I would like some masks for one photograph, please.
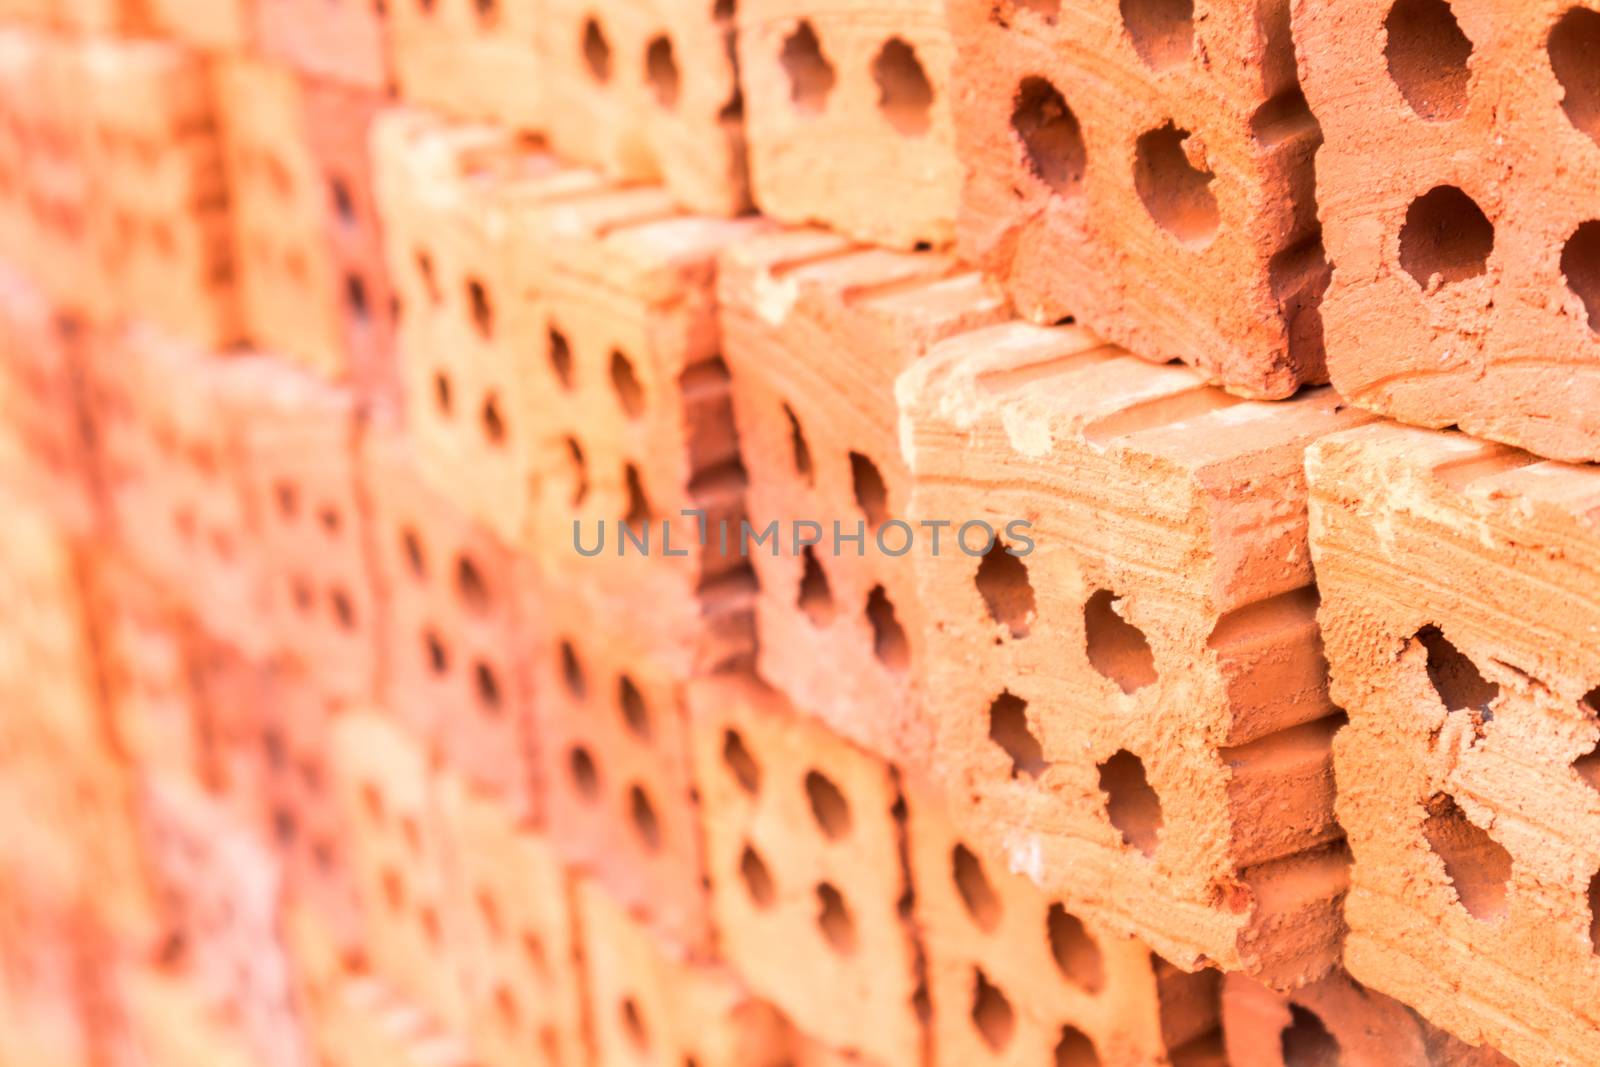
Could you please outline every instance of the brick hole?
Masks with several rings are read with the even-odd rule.
[[[884,44],[874,59],[872,66],[873,76],[879,90],[878,106],[891,125],[900,133],[909,136],[920,136],[928,132],[934,95],[932,86],[912,46],[900,37],[893,37]]]
[[[814,28],[808,20],[802,20],[791,34],[785,39],[780,55],[780,62],[789,78],[791,99],[797,110],[805,114],[815,114],[823,110],[836,80],[835,71],[823,53]]]
[[[442,940],[440,923],[436,910],[431,906],[424,906],[419,914],[419,920],[426,938],[431,945],[438,946]]]
[[[870,527],[878,527],[889,518],[886,484],[878,467],[867,456],[851,450],[849,457],[851,467],[854,496]]]
[[[589,486],[585,457],[579,442],[572,436],[564,439],[572,469],[574,487],[571,502],[574,507],[582,505],[587,497]]]
[[[480,915],[486,928],[492,939],[499,940],[503,934],[503,930],[498,908],[489,890],[484,887],[479,887],[476,894],[476,901]]]
[[[490,445],[498,447],[503,444],[506,433],[504,421],[500,413],[497,396],[491,392],[485,396],[481,410],[481,421],[485,438]]]
[[[1485,274],[1495,238],[1494,226],[1474,200],[1460,189],[1452,186],[1438,186],[1414,200],[1408,209],[1400,237],[1400,265],[1428,294],[1443,286]]]
[[[296,822],[292,812],[282,809],[278,809],[273,812],[272,823],[275,837],[279,844],[286,847],[293,841],[296,831]]]
[[[497,0],[474,0],[474,7],[479,24],[483,27],[492,26],[498,19],[498,7]]]
[[[412,576],[419,578],[426,578],[428,573],[428,561],[422,553],[422,539],[417,536],[417,531],[408,526],[400,532],[400,551],[405,554],[407,567],[411,568]]]
[[[340,512],[334,507],[330,505],[321,508],[318,512],[318,520],[325,532],[331,537],[336,537],[340,531],[342,522]]]
[[[592,756],[583,745],[575,745],[569,750],[568,761],[569,776],[578,795],[587,802],[594,802],[599,796],[599,780],[598,771]]]
[[[1091,1039],[1081,1031],[1069,1025],[1063,1027],[1061,1035],[1053,1054],[1053,1067],[1101,1067],[1101,1059]]]
[[[736,730],[729,728],[724,731],[722,753],[723,761],[742,790],[753,797],[759,792],[761,780],[760,766],[750,752],[742,737]]]
[[[520,1015],[516,1001],[509,988],[504,985],[498,985],[494,995],[495,1006],[502,1025],[507,1029],[514,1030],[520,1027]]]
[[[790,432],[791,450],[796,474],[809,486],[814,485],[814,469],[810,450],[796,415],[786,402],[782,407],[788,421]]]
[[[828,579],[812,546],[808,545],[802,549],[803,571],[797,601],[798,607],[814,625],[825,626],[833,618],[835,607]]]
[[[658,104],[663,108],[670,109],[676,106],[680,90],[680,76],[671,39],[665,35],[659,35],[650,41],[646,51],[645,64],[646,79]]]
[[[963,844],[958,844],[952,849],[951,858],[952,879],[967,912],[981,930],[992,931],[999,922],[1001,911],[1001,902],[984,872],[981,860]]]
[[[1220,225],[1220,212],[1211,184],[1215,176],[1196,150],[1198,143],[1189,132],[1169,120],[1164,126],[1143,133],[1136,142],[1134,176],[1136,189],[1143,204],[1156,224],[1184,244],[1201,247],[1209,243]]]
[[[652,852],[660,851],[661,845],[661,830],[659,820],[649,796],[640,785],[635,784],[629,788],[629,803],[630,819],[636,834],[647,849]]]
[[[419,277],[431,302],[438,305],[442,300],[442,293],[438,284],[432,259],[428,252],[418,247],[414,253],[414,257]]]
[[[1590,914],[1589,935],[1592,953],[1600,956],[1600,872],[1596,872],[1590,881],[1587,891],[1587,902]]]
[[[587,686],[586,673],[573,645],[569,640],[562,640],[560,644],[560,652],[563,682],[570,696],[581,701],[587,698]]]
[[[1472,823],[1450,795],[1441,793],[1428,801],[1423,833],[1430,848],[1443,861],[1446,875],[1464,908],[1479,921],[1491,921],[1504,916],[1512,863],[1510,854],[1483,829]]]
[[[1124,842],[1148,857],[1155,854],[1163,819],[1159,797],[1148,783],[1142,759],[1126,750],[1121,750],[1099,765],[1099,784],[1107,799],[1106,811],[1111,824],[1119,831]]]
[[[1580,225],[1566,244],[1561,259],[1561,267],[1569,287],[1580,299],[1587,314],[1590,330],[1600,335],[1600,220],[1589,220]],[[1600,58],[1595,60],[1595,68],[1600,71]],[[1598,44],[1594,56],[1600,57],[1600,48]]]
[[[817,922],[818,927],[828,945],[839,954],[852,954],[858,945],[854,921],[842,894],[831,883],[823,882],[816,886],[818,906]]]
[[[1193,0],[1121,0],[1120,7],[1122,21],[1136,51],[1145,64],[1154,70],[1161,70],[1187,62],[1193,50],[1194,26]]]
[[[1032,733],[1026,714],[1027,705],[1025,701],[1006,690],[992,702],[989,712],[989,737],[1012,759],[1011,778],[1018,778],[1024,775],[1036,778],[1042,774],[1048,766],[1039,741]]]
[[[1087,164],[1087,151],[1079,121],[1058,89],[1044,78],[1026,77],[1019,84],[1014,100],[1011,123],[1024,151],[1026,163],[1033,174],[1057,195],[1065,197],[1081,195]]]
[[[424,649],[430,669],[435,675],[444,675],[449,670],[449,663],[448,652],[436,632],[429,628],[424,631],[423,638]]]
[[[997,538],[979,565],[975,581],[991,618],[1007,629],[1013,638],[1027,637],[1036,609],[1035,595],[1028,577],[1026,566],[1020,557],[1013,555]]]
[[[1100,674],[1116,683],[1124,693],[1132,693],[1156,681],[1157,677],[1152,650],[1144,634],[1123,616],[1125,600],[1107,589],[1100,589],[1091,595],[1084,608],[1087,655],[1091,663]]]
[[[769,869],[756,851],[747,843],[741,854],[739,866],[739,874],[752,903],[762,910],[769,907],[775,899],[775,889]]]
[[[491,605],[491,597],[487,583],[472,558],[465,554],[458,555],[455,571],[455,582],[458,595],[464,604],[475,611],[487,611]]]
[[[384,895],[385,902],[390,911],[398,914],[404,910],[406,901],[406,894],[405,883],[397,871],[391,868],[386,868],[381,875],[382,890]]]
[[[624,476],[626,499],[626,510],[622,520],[630,526],[642,526],[647,523],[652,513],[642,485],[641,475],[636,465],[628,462],[624,469]]]
[[[1296,1004],[1290,1004],[1291,1021],[1283,1030],[1280,1037],[1280,1046],[1285,1067],[1340,1067],[1343,1061],[1341,1049],[1337,1041],[1316,1014]]]
[[[329,599],[334,618],[340,628],[347,631],[353,630],[357,624],[354,609],[348,596],[342,589],[336,588],[329,592]]]
[[[1486,721],[1493,718],[1488,706],[1499,694],[1499,684],[1486,680],[1471,659],[1456,648],[1436,626],[1428,625],[1418,631],[1415,638],[1427,650],[1426,669],[1432,687],[1447,710],[1476,710],[1482,712]]]
[[[367,816],[372,822],[381,825],[386,821],[386,809],[381,792],[374,783],[364,783],[361,789],[363,807]]]
[[[400,821],[401,832],[407,848],[414,857],[420,857],[422,853],[422,845],[419,826],[414,818],[410,816],[403,816]]]
[[[468,279],[466,284],[469,306],[475,328],[482,338],[489,339],[493,335],[494,315],[488,292],[485,286],[479,279]]]
[[[866,608],[866,614],[874,636],[874,655],[889,670],[897,673],[905,671],[910,661],[910,647],[905,628],[899,623],[894,607],[883,586],[877,585],[869,592]]]
[[[434,376],[434,388],[435,402],[439,412],[443,417],[448,418],[452,415],[453,403],[451,380],[443,370],[437,370]]]
[[[1467,109],[1472,45],[1461,29],[1447,0],[1397,0],[1385,20],[1387,39],[1385,53],[1389,75],[1414,112],[1428,121],[1445,121],[1459,117]]]
[[[713,18],[720,21],[733,18],[736,12],[736,0],[715,0],[713,7]]]
[[[434,8],[436,0],[417,0],[417,5],[420,11],[424,13],[431,13]],[[382,0],[377,1],[382,3]]]
[[[280,481],[275,485],[274,496],[280,516],[285,520],[292,521],[297,517],[299,508],[299,497],[296,487],[290,483]]]
[[[609,43],[598,21],[592,16],[585,20],[583,29],[581,46],[587,68],[592,78],[599,83],[608,82],[611,75],[611,51]]]
[[[643,413],[645,406],[644,391],[637,377],[631,362],[622,352],[614,350],[611,354],[610,369],[611,379],[623,411],[629,419],[636,419]]]
[[[1052,903],[1047,914],[1047,929],[1052,955],[1065,980],[1092,995],[1099,993],[1104,987],[1105,976],[1103,956],[1099,947],[1078,917],[1066,911],[1061,903]]]
[[[336,218],[345,226],[354,226],[357,220],[354,201],[348,186],[339,176],[333,176],[328,179],[328,190]]]
[[[499,713],[502,705],[502,697],[499,683],[493,670],[487,663],[480,661],[474,665],[474,682],[477,698],[480,704],[491,716]]]
[[[546,1025],[540,1030],[539,1041],[541,1050],[547,1063],[555,1067],[560,1067],[563,1061],[559,1034],[553,1025]]]
[[[848,802],[835,783],[819,771],[811,770],[805,775],[804,786],[814,820],[825,837],[830,840],[839,840],[848,834],[851,824],[851,815]]]
[[[636,1001],[630,996],[623,998],[619,1005],[619,1014],[623,1024],[623,1028],[630,1042],[642,1052],[649,1048],[649,1036],[647,1032]]]
[[[1574,6],[1566,12],[1551,31],[1547,46],[1553,71],[1565,91],[1562,106],[1572,124],[1600,144],[1600,60],[1600,11]]]
[[[349,271],[345,276],[344,289],[346,306],[350,313],[359,320],[366,321],[370,316],[370,309],[365,282],[361,276]]]
[[[981,969],[973,968],[973,998],[971,1012],[971,1019],[979,1035],[991,1051],[999,1052],[1009,1044],[1015,1032],[1015,1014],[1008,1000],[1000,990],[991,983]]]
[[[651,733],[651,723],[647,707],[642,694],[630,677],[625,674],[618,679],[618,701],[625,723],[634,734],[644,740],[649,740]]]
[[[547,355],[553,371],[562,387],[570,390],[573,385],[573,359],[569,341],[563,333],[554,327],[549,327],[547,337]]]
[[[548,956],[542,940],[535,933],[525,931],[522,935],[521,940],[523,954],[527,959],[532,970],[542,978],[546,979],[550,978],[550,968]]]

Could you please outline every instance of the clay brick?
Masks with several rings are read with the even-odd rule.
[[[459,934],[462,983],[471,1001],[470,1042],[485,1067],[516,1067],[530,1060],[547,1067],[586,1062],[585,1006],[574,903],[568,877],[549,841],[533,832],[528,822],[498,800],[479,793],[457,775],[440,776],[439,796],[443,823],[454,859],[450,901],[456,916],[447,924]]]
[[[802,1031],[825,1038],[830,1045],[891,1065],[921,1062],[926,1039],[917,1008],[919,959],[910,924],[910,887],[903,856],[903,809],[895,769],[792,711],[778,695],[745,678],[699,680],[690,689],[694,766],[701,799],[712,905],[722,954],[760,996],[772,1002]]]
[[[934,1065],[1031,1064],[1199,1064],[1209,1055],[1220,1061],[1220,974],[1208,970],[1188,975],[1158,957],[1136,939],[1091,925],[958,835],[938,791],[926,785],[909,790],[908,856],[915,899],[914,914],[926,955]]]
[[[1457,425],[1467,432],[1569,460],[1600,460],[1600,373],[1600,224],[1593,191],[1600,183],[1600,133],[1592,59],[1600,45],[1600,18],[1593,5],[1541,0],[1506,20],[1499,5],[1483,0],[1377,2],[1329,5],[1301,1],[1293,13],[1306,94],[1327,138],[1317,157],[1317,192],[1335,277],[1324,302],[1329,369],[1335,384],[1352,402],[1406,422],[1432,427]]]
[[[376,92],[386,91],[389,83],[384,5],[380,0],[337,0],[331,4],[321,0],[256,0],[256,21],[262,52],[313,77]]]
[[[522,583],[526,575],[514,556],[484,530],[421,481],[411,440],[390,420],[376,418],[363,439],[363,468],[371,506],[373,559],[385,610],[382,619],[385,665],[380,685],[383,703],[448,763],[522,814],[537,815],[536,773],[532,761],[533,690],[529,654],[536,649],[536,629]]]
[[[540,45],[546,30],[548,0],[435,0],[428,4],[403,1],[386,5],[390,63],[401,98],[460,118],[493,121],[520,130],[542,130],[548,115],[547,86]]]
[[[795,1036],[779,1012],[746,991],[736,974],[721,964],[691,962],[631,917],[595,882],[583,881],[577,889],[597,1067],[641,1067],[652,1064],[696,1064],[705,1067],[781,1067],[795,1062],[792,1052]]]
[[[150,30],[195,48],[211,51],[239,52],[253,46],[255,37],[254,16],[255,0],[137,0],[143,7],[144,18]]]
[[[1320,137],[1297,85],[1287,0],[1245,6],[1212,0],[1189,4],[1139,0],[1089,5],[995,0],[956,0],[949,9],[956,48],[955,120],[958,150],[968,167],[957,230],[963,257],[1002,279],[1023,316],[1044,324],[1069,316],[1153,362],[1182,359],[1242,396],[1281,398],[1327,378],[1317,306],[1329,272],[1319,243],[1311,159]]]
[[[738,215],[749,208],[740,81],[734,55],[733,4],[726,2],[688,4],[667,0],[546,0],[542,46],[548,96],[546,131],[555,150],[564,157],[595,166],[614,179],[661,182],[677,202],[694,212],[723,216]]]
[[[78,33],[111,35],[135,32],[142,29],[145,21],[137,0],[59,0],[54,6],[52,25]]]
[[[331,1067],[480,1067],[478,1060],[471,1055],[464,1038],[457,1033],[441,1027],[435,1019],[380,980],[358,975],[343,980],[326,1000],[326,1009],[319,1018],[317,1039],[323,1063]]]
[[[125,965],[120,969],[118,985],[136,1061],[167,1067],[264,1067],[277,1061],[261,1059],[254,1055],[243,1035],[211,999],[208,990],[183,971],[151,965]]]
[[[1228,975],[1223,988],[1224,1029],[1230,1061],[1274,1067],[1291,1067],[1298,1063],[1335,1062],[1353,1067],[1513,1067],[1512,1062],[1489,1048],[1474,1048],[1426,1022],[1401,1003],[1361,986],[1339,971],[1325,978],[1290,993],[1277,993],[1241,975]]]
[[[34,882],[20,854],[7,856],[0,868],[0,1026],[7,1037],[0,1049],[0,1063],[12,1067],[30,1067],[35,1064],[70,1067],[90,1062],[98,1044],[89,1024],[85,972],[91,965],[91,939],[82,928],[82,913],[77,904]]]
[[[819,223],[863,241],[904,249],[920,246],[944,247],[954,240],[962,174],[955,147],[951,68],[956,50],[939,0],[903,0],[825,4],[809,0],[753,0],[739,10],[738,57],[744,91],[753,194],[764,214],[793,224]]]
[[[1364,422],[1326,389],[1280,404],[1244,401],[1209,386],[1188,368],[1150,366],[1077,327],[1046,329],[1015,323],[964,334],[938,345],[900,381],[904,443],[915,479],[908,515],[915,523],[949,522],[936,551],[929,528],[913,553],[924,609],[939,622],[927,632],[925,694],[937,730],[936,765],[958,801],[955,816],[973,840],[1104,926],[1130,932],[1185,970],[1211,963],[1285,985],[1316,978],[1336,960],[1347,859],[1333,812],[1330,740],[1341,719],[1328,694],[1307,545],[1302,451],[1319,436]]]
[[[1591,1009],[1600,986],[1600,846],[1600,793],[1594,752],[1600,733],[1600,656],[1585,636],[1600,627],[1600,615],[1583,590],[1592,590],[1600,475],[1459,435],[1381,425],[1330,437],[1309,451],[1312,550],[1323,595],[1322,618],[1335,696],[1351,719],[1334,744],[1339,816],[1355,855],[1346,915],[1350,930],[1344,961],[1354,978],[1404,1002],[1466,1041],[1491,1044],[1523,1064],[1577,1064],[1591,1058],[1600,1034]]]
[[[1004,303],[981,279],[944,256],[867,249],[820,230],[768,234],[736,244],[721,257],[718,285],[724,354],[730,368],[742,457],[749,479],[745,503],[753,532],[778,522],[778,542],[747,546],[760,588],[757,603],[759,673],[805,712],[820,717],[835,731],[891,760],[926,765],[933,732],[922,711],[919,685],[924,628],[911,559],[877,550],[874,536],[881,531],[889,551],[897,551],[901,538],[883,524],[903,516],[911,489],[909,472],[900,456],[893,380],[939,339],[1004,318]],[[853,531],[866,524],[863,553],[814,549],[810,558],[794,548],[789,531],[803,520]],[[838,668],[817,671],[819,661]]]

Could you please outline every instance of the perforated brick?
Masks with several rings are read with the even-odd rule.
[[[375,0],[255,0],[256,20],[262,52],[313,77],[378,92],[388,89],[389,75],[386,41],[385,4]]]
[[[548,116],[548,85],[541,62],[540,45],[546,30],[546,0],[431,0],[401,0],[387,5],[389,57],[396,85],[403,99],[460,118],[495,121],[520,130],[542,130]]]
[[[272,1061],[255,1056],[241,1031],[211,999],[198,979],[180,968],[132,964],[120,968],[117,985],[123,1003],[132,1054],[147,1063],[158,1063],[166,1067],[263,1067]]]

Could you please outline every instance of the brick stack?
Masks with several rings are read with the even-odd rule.
[[[0,0],[0,755],[0,1067],[971,1067],[1487,1067],[1600,1065],[1600,428],[1594,419],[1600,291],[1600,9],[1594,0],[1532,0],[1513,19],[1486,0],[835,0],[398,0]]]

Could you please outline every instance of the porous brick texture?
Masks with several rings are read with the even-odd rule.
[[[1307,459],[1312,497],[1312,545],[1323,595],[1322,617],[1335,697],[1351,717],[1335,744],[1339,815],[1354,853],[1345,962],[1354,978],[1401,1000],[1466,1041],[1491,1044],[1523,1064],[1578,1064],[1590,1058],[1600,1037],[1590,1009],[1599,986],[1600,853],[1595,845],[1600,806],[1594,751],[1600,734],[1600,667],[1593,644],[1568,638],[1600,627],[1592,601],[1574,592],[1592,588],[1600,478],[1593,470],[1540,460],[1523,452],[1457,435],[1382,425],[1336,435],[1312,447]]]
[[[1334,383],[1352,402],[1412,424],[1460,429],[1561,460],[1600,460],[1600,216],[1592,191],[1600,184],[1600,97],[1592,60],[1600,46],[1600,8],[1591,2],[1538,0],[1508,19],[1499,5],[1483,0],[1323,3],[1297,0],[1294,25],[1305,91],[1327,140],[1317,155],[1317,192],[1334,277],[1323,304],[1329,367]]]
[[[1241,400],[1210,386],[1186,367],[1151,367],[1076,327],[1050,329],[1008,323],[938,344],[900,383],[904,445],[915,479],[909,513],[916,523],[947,522],[937,553],[929,535],[915,554],[921,600],[941,622],[927,631],[925,699],[937,731],[936,765],[957,804],[957,819],[984,847],[1110,927],[1137,933],[1166,958],[1188,969],[1209,962],[1288,985],[1318,977],[1337,959],[1346,859],[1334,817],[1330,741],[1341,720],[1328,694],[1307,545],[1302,451],[1319,436],[1363,422],[1326,389],[1280,404]]]
[[[1003,279],[1021,315],[1044,324],[1071,316],[1148,360],[1182,359],[1241,395],[1280,398],[1327,378],[1317,306],[1329,274],[1320,243],[1311,169],[1319,132],[1298,88],[1287,0],[1242,6],[1213,0],[1067,4],[1029,0],[952,0],[948,10],[956,49],[954,101],[958,152],[967,169],[959,225],[962,254]]]
[[[430,3],[403,0],[386,5],[389,58],[396,86],[405,100],[465,119],[497,121],[517,130],[542,130],[548,117],[548,84],[541,74],[541,42],[546,32],[548,0],[434,0]]]
[[[383,91],[389,86],[389,66],[385,35],[385,3],[378,0],[255,0],[256,24],[262,52],[314,78],[371,91]]]

